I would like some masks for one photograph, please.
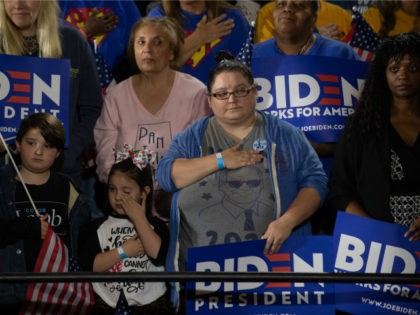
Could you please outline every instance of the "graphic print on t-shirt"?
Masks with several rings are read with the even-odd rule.
[[[36,201],[36,205],[38,212],[42,215],[48,214],[47,222],[48,222],[54,230],[55,233],[60,236],[67,235],[67,225],[68,221],[67,216],[67,204],[62,203],[53,201],[40,201]],[[29,201],[22,201],[16,203],[16,211],[19,217],[32,217],[36,216],[35,211]]]
[[[220,171],[183,190],[187,193],[179,198],[182,211],[181,215],[185,218],[185,226],[182,231],[187,230],[186,235],[194,235],[193,242],[190,246],[199,246],[238,242],[242,241],[259,239],[272,219],[273,199],[270,189],[265,189],[268,185],[271,189],[271,184],[268,177],[264,173],[269,172],[261,163],[260,165],[244,167],[236,170],[226,170]],[[198,196],[193,205],[191,199],[183,196]],[[186,237],[185,241],[192,238]],[[181,233],[181,239],[185,235]]]
[[[203,222],[203,228],[207,227],[207,231],[206,235],[210,244],[223,243],[228,243],[259,239],[261,235],[272,218],[272,204],[266,203],[261,197],[265,196],[263,191],[265,183],[261,168],[253,166],[249,166],[234,170],[226,170],[219,172],[217,188],[221,196],[220,202],[197,210],[199,222]],[[206,222],[219,221],[217,225],[210,225],[211,229]],[[223,218],[222,223],[219,218]]]
[[[138,125],[135,146],[136,149],[146,149],[154,151],[156,158],[154,164],[155,168],[163,156],[164,153],[168,148],[172,140],[172,133],[170,121],[164,121],[160,123],[146,124],[142,124]]]
[[[130,305],[139,301],[142,303],[148,303],[157,297],[162,295],[164,291],[164,284],[147,283],[143,281],[133,281],[127,282],[117,281],[111,282],[93,283],[94,290],[107,304],[112,306],[116,304],[122,288]],[[103,252],[116,249],[132,237],[136,237],[137,233],[131,221],[125,218],[110,216],[107,220],[103,222],[97,231],[97,235],[100,247]],[[134,272],[163,271],[163,267],[158,267],[154,265],[145,252],[137,255],[120,260],[108,269],[109,272]]]
[[[42,185],[26,185],[31,196],[40,215],[48,215],[47,220],[56,234],[60,236],[63,241],[68,245],[69,237],[69,224],[68,211],[69,185],[68,181],[61,178],[61,177],[52,175],[46,183]],[[21,218],[37,216],[21,183],[18,182],[15,195],[16,216]]]

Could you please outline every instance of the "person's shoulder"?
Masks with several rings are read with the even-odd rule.
[[[376,6],[374,5],[370,7],[365,11],[364,10],[363,16],[364,18],[371,17],[380,17],[381,15],[379,8]]]
[[[233,16],[244,16],[243,12],[240,9],[240,8],[234,6],[231,6],[223,8],[223,12],[227,14],[227,15],[232,17]]]
[[[198,119],[194,122],[187,126],[188,127],[181,132],[181,133],[185,132],[185,134],[200,132],[200,129],[201,131],[203,127],[207,126],[209,119],[214,115],[212,114],[209,115],[205,116]]]
[[[240,23],[237,25],[235,23],[235,27],[241,27],[242,25],[242,28],[250,26],[249,25],[249,23],[245,15],[241,10],[240,8],[236,7],[226,7],[228,8],[224,8],[223,12],[227,14],[227,18],[229,19],[229,18],[233,19],[236,23]]]
[[[405,11],[401,8],[398,8],[394,13],[396,20],[406,21],[410,21],[412,20],[417,21],[418,17],[418,14],[416,15],[409,14],[409,13]]]
[[[195,135],[199,135],[203,133],[205,128],[207,125],[210,118],[213,117],[213,114],[209,114],[209,115],[202,117],[198,119],[194,122],[189,125],[182,131],[175,136],[175,138],[185,139],[185,137],[188,138]]]
[[[261,48],[269,46],[271,47],[275,42],[275,41],[274,37],[271,38],[266,40],[258,43],[254,45],[254,49],[256,48],[263,49]]]
[[[75,54],[79,54],[84,55],[86,51],[90,51],[88,40],[83,36],[79,29],[72,25],[66,23],[63,20],[60,24],[60,31],[62,42],[64,53],[64,55],[69,55],[71,56]]]
[[[76,185],[72,183],[71,179],[65,175],[54,171],[51,171],[50,174],[50,179],[54,186],[54,187],[67,188],[74,187],[75,190],[78,191],[78,189]]]
[[[276,128],[280,128],[285,131],[290,132],[294,132],[292,133],[298,132],[298,128],[292,124],[288,122],[270,114],[266,113],[262,111],[257,111],[263,118],[265,124],[268,129],[269,130],[273,130],[273,132]]]
[[[253,58],[263,57],[267,57],[275,55],[274,50],[276,44],[275,43],[275,39],[274,37],[259,43],[255,44],[253,48]]]
[[[50,193],[55,193],[50,190],[54,190],[57,193],[62,194],[60,193],[65,192],[68,199],[69,205],[69,209],[73,209],[72,208],[76,200],[79,198],[80,194],[79,188],[74,184],[70,178],[63,174],[54,171],[50,171],[50,177],[48,183],[46,187]]]
[[[63,21],[61,21],[60,24],[60,31],[64,39],[71,38],[75,40],[84,40],[84,38],[79,29]]]
[[[266,112],[259,110],[257,110],[257,114],[258,112],[263,118],[266,124],[267,123],[281,125],[286,125],[290,124],[288,122],[277,117]]]
[[[104,99],[117,98],[123,97],[124,98],[128,97],[129,94],[132,89],[133,91],[133,86],[132,79],[133,81],[133,76],[131,76],[126,79],[122,81],[115,84],[113,84],[107,87],[106,92]]]
[[[276,6],[276,2],[275,1],[271,1],[262,6],[260,10],[265,11],[272,11],[274,10]]]
[[[318,14],[325,14],[340,15],[351,16],[350,12],[346,10],[340,6],[333,3],[331,3],[327,1],[320,1],[320,6]],[[338,18],[338,16],[336,16],[334,17]]]
[[[113,85],[109,86],[107,90],[107,94],[111,93],[111,94],[121,90],[121,89],[125,89],[128,87],[132,86],[133,78],[135,76],[131,76]]]
[[[318,51],[319,55],[323,55],[340,58],[346,59],[350,59],[359,60],[359,58],[352,48],[352,47],[342,41],[329,38],[316,33],[317,43],[318,47],[322,48],[322,51]]]
[[[194,86],[201,89],[204,88],[206,88],[203,82],[198,79],[190,74],[184,72],[176,71],[176,76],[179,80],[180,84],[187,84],[190,88],[190,86]]]

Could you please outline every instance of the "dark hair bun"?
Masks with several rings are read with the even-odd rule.
[[[224,51],[220,51],[216,53],[215,59],[217,63],[220,63],[229,60],[233,60],[234,58],[234,57],[229,51],[225,50]]]

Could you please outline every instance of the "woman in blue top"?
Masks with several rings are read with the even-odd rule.
[[[185,31],[185,42],[182,48],[177,64],[182,67],[183,71],[192,75],[206,83],[209,71],[215,66],[215,56],[218,51],[225,50],[229,50],[234,57],[239,53],[249,34],[250,26],[246,18],[240,10],[236,9],[224,1],[207,1],[203,0],[187,1],[183,0],[177,1],[164,0],[161,5],[151,10],[148,16],[167,16],[176,19]]]
[[[275,117],[256,110],[257,89],[251,72],[248,67],[236,60],[222,59],[210,73],[208,83],[209,102],[214,114],[198,121],[176,136],[159,164],[157,171],[158,182],[164,190],[175,192],[172,202],[170,218],[170,244],[167,263],[167,271],[185,270],[187,248],[192,247],[228,243],[263,238],[267,240],[264,252],[275,253],[290,235],[302,235],[311,233],[311,227],[307,219],[318,209],[326,194],[327,177],[323,170],[320,160],[302,132],[290,124]]]

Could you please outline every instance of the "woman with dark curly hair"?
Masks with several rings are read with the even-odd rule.
[[[336,149],[336,156],[331,179],[329,200],[334,208],[350,213],[409,226],[406,236],[413,240],[420,240],[420,93],[420,33],[404,33],[384,40],[376,52],[376,56],[371,65],[365,85],[355,113],[349,120]]]

